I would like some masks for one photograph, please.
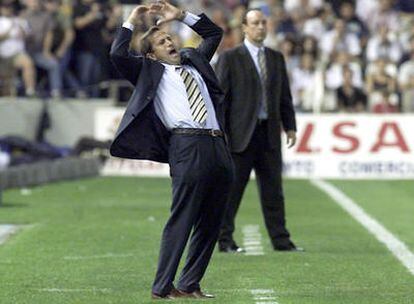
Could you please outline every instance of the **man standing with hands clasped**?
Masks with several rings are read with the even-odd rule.
[[[169,163],[172,180],[172,200],[171,213],[163,232],[158,267],[152,290],[152,299],[195,298],[207,298],[214,297],[201,292],[200,282],[205,272],[216,244],[233,174],[233,170],[230,153],[225,142],[223,131],[223,94],[209,62],[221,40],[222,30],[213,23],[203,14],[197,16],[180,10],[165,1],[160,1],[155,4],[136,7],[118,33],[111,49],[111,59],[117,68],[135,87],[127,108],[110,150],[113,156],[136,159],[144,159]],[[204,39],[197,49],[189,48],[177,50],[170,35],[157,26],[151,27],[140,39],[140,55],[134,56],[128,50],[134,28],[146,13],[158,15],[163,19],[157,25],[173,20],[178,20],[188,25]],[[175,288],[173,283],[179,263],[192,230],[192,233],[186,262]]]
[[[252,169],[255,170],[260,196],[261,205],[267,229],[274,249],[281,251],[302,251],[290,240],[290,236],[285,224],[285,215],[284,198],[282,186],[281,123],[287,135],[287,142],[290,148],[296,143],[296,122],[284,59],[281,53],[262,46],[267,33],[265,15],[258,9],[251,9],[246,12],[242,24],[245,37],[244,43],[237,47],[222,54],[217,64],[217,75],[225,94],[226,106],[225,112],[226,122],[226,131],[229,139],[235,170],[235,179],[232,186],[227,209],[221,229],[219,240],[219,251],[224,252],[244,252],[242,248],[238,247],[233,238],[233,233],[235,229],[235,217]]]

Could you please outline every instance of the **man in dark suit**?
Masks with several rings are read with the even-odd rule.
[[[151,160],[169,163],[172,180],[172,204],[170,217],[163,231],[158,267],[152,290],[152,299],[168,299],[180,297],[201,298],[213,297],[203,293],[200,288],[200,282],[206,270],[216,243],[233,175],[231,156],[225,141],[223,131],[223,94],[209,62],[221,40],[222,30],[209,20],[204,14],[197,16],[180,10],[163,0],[149,6],[137,6],[118,33],[111,49],[111,58],[117,68],[136,88],[132,95],[110,150],[112,155],[125,158]],[[179,20],[188,25],[204,39],[197,49],[188,48],[178,51],[172,40],[171,36],[159,27],[152,27],[140,38],[141,54],[135,56],[128,50],[134,27],[146,13],[162,16],[161,23],[173,20]],[[175,289],[173,283],[180,260],[191,232],[192,232],[187,259]]]
[[[296,143],[296,127],[295,116],[284,59],[281,53],[262,46],[267,33],[265,17],[261,11],[257,9],[248,10],[243,21],[243,28],[245,39],[243,44],[222,54],[216,66],[216,71],[225,94],[226,106],[225,114],[226,118],[226,131],[229,137],[231,151],[235,169],[235,177],[219,238],[219,250],[223,252],[243,252],[242,248],[238,247],[233,238],[233,233],[235,229],[235,217],[252,169],[255,170],[266,227],[274,249],[284,251],[294,251],[299,250],[291,240],[285,222],[285,210],[282,186],[281,123],[287,135],[287,142],[290,148]]]

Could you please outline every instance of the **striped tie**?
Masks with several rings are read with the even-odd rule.
[[[180,75],[184,82],[187,94],[191,112],[193,120],[198,123],[202,124],[206,121],[207,117],[207,110],[202,96],[196,80],[192,77],[190,73],[183,68],[176,68],[177,71],[179,71]]]
[[[262,86],[263,98],[263,108],[266,113],[267,111],[267,84],[268,80],[267,69],[266,64],[265,53],[263,49],[260,49],[258,55],[258,59],[260,70],[260,74]]]

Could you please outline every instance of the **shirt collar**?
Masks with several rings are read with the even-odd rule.
[[[177,69],[175,68],[180,68],[183,66],[181,65],[177,65],[169,64],[162,62],[161,63],[166,69],[174,71]]]
[[[264,48],[263,46],[259,47],[250,42],[246,37],[244,40],[244,43],[247,48],[252,55],[257,56],[259,51],[260,50],[264,50]]]

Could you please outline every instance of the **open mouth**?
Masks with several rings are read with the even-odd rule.
[[[173,56],[178,54],[178,52],[174,49],[173,49],[169,51],[169,55],[173,55]]]

